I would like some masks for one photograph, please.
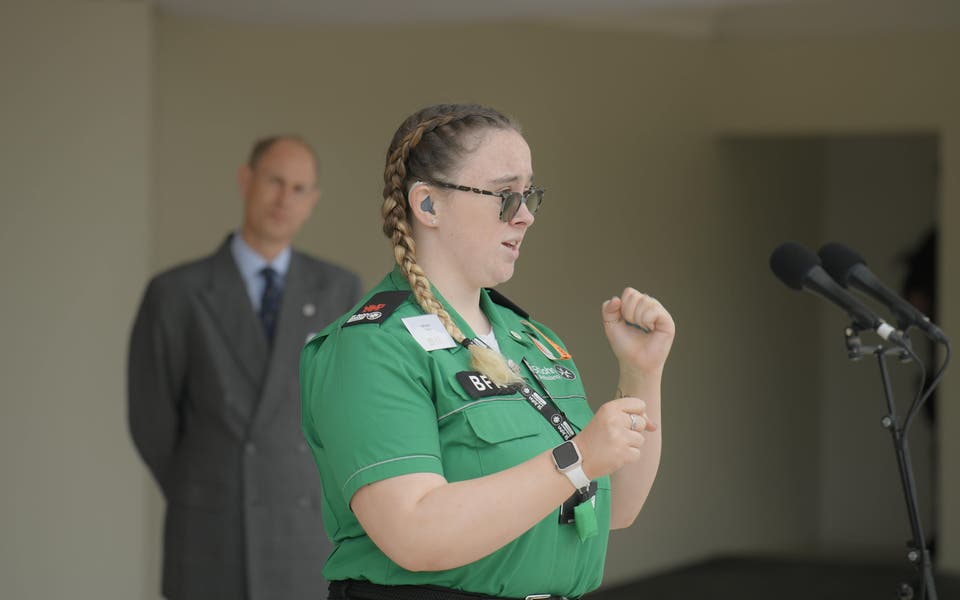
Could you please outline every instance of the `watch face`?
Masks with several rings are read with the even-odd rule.
[[[572,442],[568,441],[554,448],[553,453],[554,459],[559,469],[565,469],[577,464],[580,458],[576,448]]]

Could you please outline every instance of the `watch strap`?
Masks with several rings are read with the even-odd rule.
[[[564,474],[579,491],[590,486],[591,481],[587,476],[584,471],[581,464],[578,464],[567,470],[563,471]]]

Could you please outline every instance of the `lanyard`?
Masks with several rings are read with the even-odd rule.
[[[598,528],[594,503],[597,490],[597,484],[594,480],[588,487],[577,491],[564,502],[560,509],[559,520],[561,524],[574,524],[579,538],[582,542],[598,533]],[[525,358],[521,361],[544,391],[545,399],[528,385],[524,384],[517,385],[520,394],[549,422],[565,441],[572,439],[576,433],[566,417],[555,403],[542,381]]]
[[[575,436],[576,432],[563,413],[550,396],[545,385],[524,357],[522,362],[533,377],[540,385],[544,392],[546,399],[525,383],[517,385],[517,390],[539,414],[545,418],[558,433],[564,441],[568,441]]]

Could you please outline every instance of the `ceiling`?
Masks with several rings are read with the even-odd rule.
[[[161,11],[179,15],[245,22],[335,26],[367,25],[376,26],[402,23],[536,21],[647,30],[660,30],[696,35],[733,35],[903,30],[960,30],[960,0],[469,0],[147,0]]]

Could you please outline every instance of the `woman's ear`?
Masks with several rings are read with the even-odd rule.
[[[421,224],[428,227],[435,227],[438,223],[437,208],[430,194],[431,192],[429,184],[417,181],[410,189],[408,196],[409,210],[411,215]]]

